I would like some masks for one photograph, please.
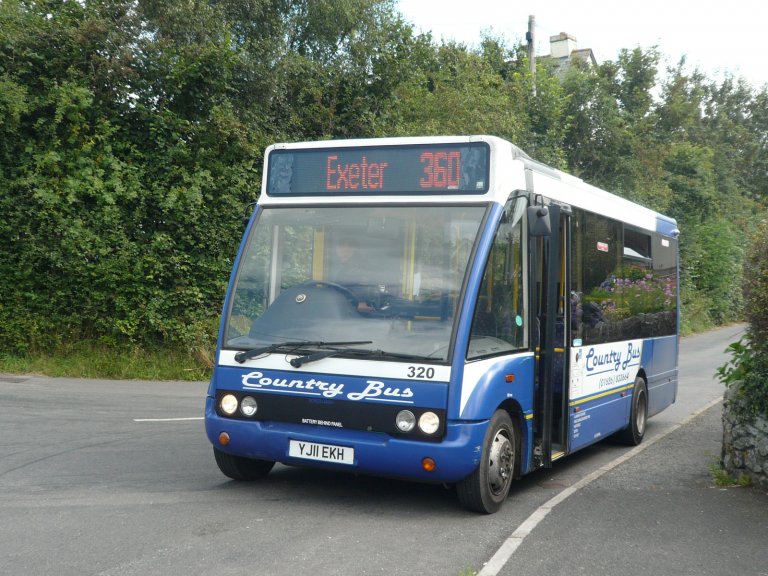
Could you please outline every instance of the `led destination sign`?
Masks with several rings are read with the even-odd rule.
[[[268,163],[267,193],[272,196],[321,195],[361,195],[475,193],[483,193],[488,190],[489,148],[484,142],[456,144],[422,145],[313,149],[272,150]]]

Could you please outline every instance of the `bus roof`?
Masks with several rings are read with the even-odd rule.
[[[678,233],[675,220],[614,194],[591,185],[578,178],[534,160],[518,147],[502,138],[485,135],[459,136],[402,137],[316,141],[273,144],[266,149],[260,204],[265,205],[365,203],[468,203],[489,202],[504,203],[513,191],[522,190],[566,204],[610,217],[634,226],[672,236]],[[487,182],[477,189],[461,188],[412,192],[416,187],[398,189],[393,192],[376,185],[378,181],[373,177],[368,190],[344,190],[340,192],[320,190],[310,192],[280,193],[269,186],[268,176],[272,155],[293,155],[302,150],[308,158],[323,150],[336,151],[337,155],[351,154],[353,148],[371,157],[375,151],[413,148],[414,154],[421,150],[445,150],[452,146],[465,150],[472,146],[484,146],[488,151]],[[376,177],[375,163],[362,156],[362,167]],[[314,181],[318,183],[325,178],[326,172],[322,172],[322,178],[315,177]],[[326,165],[320,165],[315,159],[314,164],[324,171]],[[391,173],[394,167],[382,162]],[[360,164],[353,164],[356,170],[360,172]],[[329,159],[328,171],[333,172]]]

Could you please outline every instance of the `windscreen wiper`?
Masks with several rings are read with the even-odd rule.
[[[247,360],[261,355],[270,353],[279,349],[294,349],[306,347],[346,346],[351,345],[370,344],[372,341],[325,342],[324,341],[287,341],[275,343],[266,346],[239,352],[234,356],[235,361],[242,364]]]
[[[378,349],[373,350],[369,349],[345,348],[339,348],[337,349],[325,350],[293,358],[290,361],[291,367],[298,368],[307,363],[319,360],[343,353],[347,353],[357,355],[362,355],[367,357],[390,358],[418,361],[430,360],[434,361],[435,359],[428,356],[408,354],[404,353],[390,352]]]

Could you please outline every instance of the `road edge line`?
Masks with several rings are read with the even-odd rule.
[[[133,422],[141,423],[150,422],[168,422],[191,421],[199,421],[204,420],[204,417],[188,417],[166,418],[134,418]]]
[[[671,426],[657,435],[587,475],[562,491],[540,506],[527,518],[519,526],[502,544],[476,576],[497,576],[524,540],[549,513],[552,509],[584,487],[635,456],[654,445],[672,433],[686,425],[694,419],[723,401],[722,397],[713,400],[690,414],[678,423]]]

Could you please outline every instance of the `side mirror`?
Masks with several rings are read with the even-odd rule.
[[[529,235],[533,237],[538,237],[549,236],[551,233],[551,225],[549,211],[546,206],[530,206],[527,208]]]

